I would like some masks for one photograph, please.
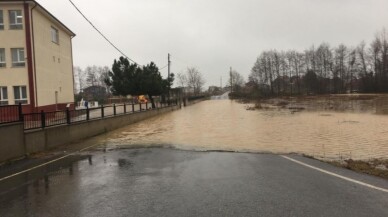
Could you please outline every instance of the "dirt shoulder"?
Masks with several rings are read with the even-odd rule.
[[[380,159],[376,159],[368,161],[357,160],[347,159],[349,160],[339,161],[325,161],[331,164],[336,166],[341,167],[352,170],[358,172],[376,176],[383,178],[388,180],[388,160]]]

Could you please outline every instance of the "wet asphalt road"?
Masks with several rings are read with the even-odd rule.
[[[158,148],[150,149],[126,149],[106,151],[96,150],[69,157],[49,165],[0,182],[0,216],[170,216],[388,216],[388,193],[347,181],[297,164],[277,155],[217,152],[197,152]],[[388,188],[388,182],[382,179],[360,174],[296,155],[287,155],[293,158],[338,174],[384,188]],[[0,171],[1,177],[17,170],[17,166],[9,166],[6,171],[3,167]]]

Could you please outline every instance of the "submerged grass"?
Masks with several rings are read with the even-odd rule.
[[[358,172],[367,174],[380,177],[388,180],[388,160],[384,160],[376,159],[369,161],[356,160],[348,159],[350,160],[338,161],[329,161],[330,164],[341,167]]]
[[[369,112],[376,113],[376,110],[384,114],[388,114],[388,109],[385,108],[388,106],[388,94],[331,94],[327,95],[311,95],[280,96],[267,98],[248,99],[238,100],[245,104],[249,103],[254,104],[253,108],[248,110],[262,110],[274,108],[282,109],[315,111],[323,111],[354,112]]]
[[[364,160],[355,160],[351,159],[343,160],[332,160],[330,161],[316,158],[310,155],[304,154],[300,154],[304,157],[321,161],[327,163],[328,163],[337,167],[345,168],[356,172],[363,173],[383,178],[388,180],[388,159],[375,159],[366,161]]]

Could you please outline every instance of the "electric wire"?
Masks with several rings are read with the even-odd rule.
[[[168,64],[163,67],[158,70],[162,70],[168,66]]]
[[[84,18],[102,37],[113,47],[122,55],[129,60],[138,65],[139,65],[138,63],[130,58],[122,51],[107,38],[92,22],[84,15],[78,7],[74,4],[72,0],[69,0],[69,1],[74,7]]]
[[[72,0],[69,0],[69,1],[73,6],[81,15],[100,35],[114,48],[122,55],[129,60],[138,65],[140,65],[137,62],[130,58],[121,50],[108,39],[93,23],[84,15],[80,9],[76,6]],[[159,74],[161,70],[167,67],[168,65],[165,66],[159,69]]]
[[[170,54],[170,56],[175,58],[175,59],[179,61],[177,62],[180,62],[186,65],[187,65],[187,68],[190,64],[189,63],[177,57]]]

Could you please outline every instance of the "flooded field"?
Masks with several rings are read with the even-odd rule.
[[[118,130],[96,138],[100,144],[105,144],[107,148],[115,148],[137,146],[157,146],[161,145],[172,146],[180,149],[238,151],[242,152],[299,153],[309,155],[326,160],[349,159],[348,158],[366,160],[388,157],[388,115],[381,114],[388,102],[384,96],[376,102],[376,99],[362,99],[346,101],[340,99],[347,108],[339,110],[333,109],[333,102],[320,102],[323,106],[319,108],[309,108],[297,112],[284,106],[270,109],[263,109],[250,111],[246,110],[247,105],[229,100],[208,100],[165,115],[150,119]],[[319,105],[311,101],[305,102],[291,102],[290,105],[305,103],[313,105]],[[334,104],[339,102],[335,100]]]

